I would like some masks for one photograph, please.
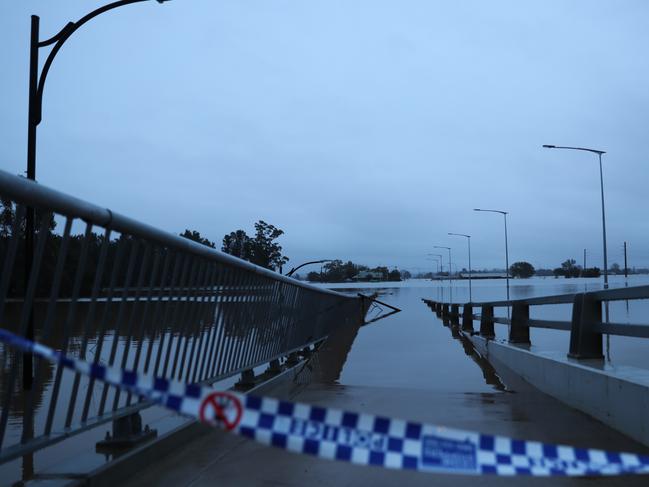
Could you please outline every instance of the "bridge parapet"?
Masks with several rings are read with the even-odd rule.
[[[568,357],[578,359],[603,359],[602,334],[649,338],[649,324],[639,324],[604,322],[602,318],[602,304],[612,301],[649,299],[649,285],[615,289],[512,300],[465,303],[450,303],[424,299],[423,301],[443,318],[445,324],[457,324],[460,317],[462,318],[462,331],[474,333],[473,320],[480,320],[479,335],[487,339],[495,339],[494,323],[509,324],[508,342],[514,344],[531,344],[529,328],[543,328],[570,331],[570,345]],[[570,321],[531,319],[530,314],[530,306],[572,304],[572,317]],[[511,317],[493,315],[496,308],[511,308]],[[475,308],[481,309],[479,314],[472,313]]]

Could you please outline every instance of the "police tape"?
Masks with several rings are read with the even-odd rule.
[[[0,328],[0,340],[24,352],[32,353],[80,373],[150,399],[176,412],[254,440],[290,451],[360,465],[426,472],[473,475],[490,474],[505,476],[589,476],[649,473],[649,457],[632,453],[621,453],[520,440],[361,413],[351,412],[270,398],[216,390],[210,387],[167,380],[69,357],[48,347],[27,340]]]

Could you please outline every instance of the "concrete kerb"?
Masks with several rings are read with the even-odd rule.
[[[479,336],[463,333],[474,345],[479,353],[488,360],[499,374],[508,375],[514,374],[541,391],[589,415],[614,429],[643,444],[649,446],[649,370],[633,367],[604,367],[599,360],[588,361],[584,360],[578,362],[559,352],[537,352],[531,346],[510,344],[497,340],[489,340]]]

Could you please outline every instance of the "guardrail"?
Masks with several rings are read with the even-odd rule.
[[[474,334],[473,320],[480,320],[479,335],[487,339],[495,339],[494,323],[509,324],[508,342],[518,344],[530,344],[530,328],[543,328],[570,331],[569,357],[579,359],[603,359],[602,334],[649,338],[649,324],[631,324],[602,322],[602,303],[611,301],[649,299],[649,285],[591,292],[512,300],[471,303],[443,303],[432,300],[422,300],[446,322],[459,327],[461,318],[461,330]],[[553,305],[558,304],[572,304],[572,321],[531,319],[529,314],[530,306]],[[511,308],[511,318],[494,316],[494,308]],[[479,315],[472,312],[477,308],[481,309]]]
[[[165,378],[209,384],[241,373],[243,382],[251,380],[254,368],[268,364],[271,372],[279,371],[281,358],[294,363],[297,353],[321,342],[337,327],[355,325],[362,320],[367,307],[362,298],[321,289],[256,266],[187,239],[166,232],[0,170],[0,194],[3,206],[0,218],[0,326],[90,362],[109,364]],[[129,417],[150,403],[40,361],[0,346],[0,464],[101,424]],[[32,259],[26,259],[25,216],[27,207],[35,209],[36,230]]]

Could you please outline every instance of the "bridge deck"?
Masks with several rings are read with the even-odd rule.
[[[517,393],[451,393],[412,389],[312,384],[295,398],[301,401],[327,406],[409,418],[454,427],[522,438],[600,448],[644,452],[648,449],[581,413],[540,392],[517,384]],[[215,431],[181,447],[177,452],[139,471],[127,485],[195,486],[226,485],[302,486],[307,485],[445,485],[520,485],[521,479],[486,477],[477,478],[448,475],[435,475],[357,466],[299,455],[268,447],[225,433]],[[612,486],[647,485],[646,477],[632,477],[574,479],[562,478],[525,480],[532,485],[601,485]]]

